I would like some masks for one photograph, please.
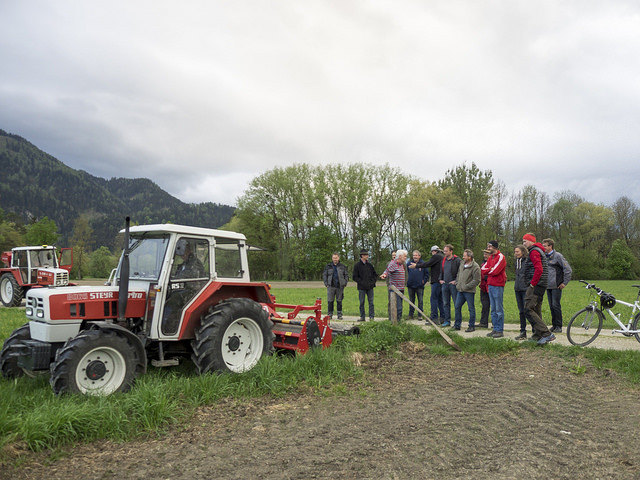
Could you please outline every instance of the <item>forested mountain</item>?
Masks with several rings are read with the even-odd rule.
[[[234,207],[213,203],[187,204],[170,195],[149,179],[141,178],[136,179],[114,178],[108,180],[94,176],[84,171],[72,169],[19,136],[0,130],[0,208],[6,212],[18,215],[25,223],[46,216],[55,221],[62,236],[62,243],[68,243],[76,219],[82,215],[87,217],[93,230],[94,248],[103,245],[112,247],[117,232],[123,225],[125,215],[131,216],[133,222],[141,224],[171,222],[211,228],[216,228],[228,222],[234,211]]]

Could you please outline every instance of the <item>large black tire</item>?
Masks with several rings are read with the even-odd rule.
[[[268,314],[259,303],[247,298],[231,298],[223,301],[214,307],[211,312],[204,317],[200,326],[195,330],[195,338],[192,342],[192,359],[201,375],[215,371],[240,373],[252,369],[263,355],[267,355],[273,353],[273,343],[275,336],[272,331],[273,325]]]
[[[144,370],[144,359],[140,359],[135,345],[127,336],[110,329],[82,331],[75,337],[68,340],[63,347],[57,351],[55,360],[51,367],[50,383],[55,394],[72,393],[79,393],[91,395],[107,395],[117,392],[126,392],[131,388],[138,374]]]
[[[16,357],[11,357],[10,354],[14,348],[24,340],[30,340],[31,338],[29,324],[25,324],[14,331],[10,337],[5,340],[2,350],[0,353],[0,370],[3,377],[8,378],[16,378],[24,375],[25,373],[22,368],[18,366],[17,359]]]
[[[638,313],[634,318],[633,322],[632,323],[632,330],[639,330],[640,328],[640,313]],[[634,335],[637,341],[640,342],[640,333],[635,333]]]
[[[0,300],[5,307],[13,307],[18,306],[21,304],[23,296],[23,290],[15,279],[13,275],[9,273],[5,273],[0,278]]]
[[[589,307],[581,310],[572,317],[567,326],[567,338],[571,344],[579,346],[587,346],[595,340],[601,331],[603,323],[603,315],[601,311],[594,307]]]

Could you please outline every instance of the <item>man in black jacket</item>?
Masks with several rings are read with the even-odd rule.
[[[354,265],[352,278],[356,282],[359,295],[360,311],[360,316],[359,321],[365,321],[365,294],[368,299],[369,309],[369,319],[373,320],[375,315],[374,310],[374,291],[377,275],[373,266],[368,260],[369,254],[367,250],[363,249],[360,253],[360,260]]]
[[[342,319],[342,303],[344,294],[344,290],[348,281],[348,274],[346,266],[340,262],[340,256],[336,251],[332,256],[332,262],[326,265],[322,276],[324,284],[327,288],[328,312],[329,317],[332,317],[334,309],[334,300],[337,304],[337,311],[338,319]]]
[[[418,267],[423,268],[430,268],[430,282],[431,286],[430,305],[430,318],[435,323],[442,323],[444,320],[444,306],[442,294],[442,287],[439,281],[442,263],[444,255],[437,245],[435,245],[430,248],[431,254],[431,258],[426,261],[421,261],[414,266],[409,265],[409,268],[414,268]]]

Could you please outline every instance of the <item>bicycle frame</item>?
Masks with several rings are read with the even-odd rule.
[[[632,309],[631,315],[626,326],[620,321],[621,314],[616,315],[608,308],[604,309],[615,322],[620,326],[621,330],[613,330],[612,333],[621,333],[627,335],[635,334],[640,332],[640,330],[631,330],[630,328],[633,320],[635,316],[636,312],[640,311],[640,303],[637,298],[633,304],[616,299],[616,304],[620,304]]]

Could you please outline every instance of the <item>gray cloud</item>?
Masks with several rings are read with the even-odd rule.
[[[3,6],[0,33],[0,128],[22,136],[69,165],[102,176],[148,177],[183,200],[234,203],[250,179],[268,169],[300,162],[319,164],[360,161],[391,164],[422,178],[438,179],[452,166],[472,160],[514,189],[529,182],[550,194],[570,187],[591,201],[610,203],[623,193],[640,202],[639,178],[640,66],[636,60],[640,39],[640,7],[634,2],[467,2],[374,1],[370,2],[173,2],[112,2],[102,7],[84,2],[17,2]]]

